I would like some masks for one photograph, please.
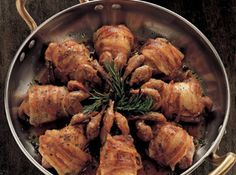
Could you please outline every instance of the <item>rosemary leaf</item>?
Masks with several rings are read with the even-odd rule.
[[[102,105],[102,101],[100,100],[96,100],[93,104],[85,106],[83,110],[83,113],[88,113],[99,110],[99,109]]]
[[[104,67],[105,69],[110,76],[111,77],[109,80],[110,89],[109,93],[102,93],[95,90],[94,90],[90,93],[91,97],[89,99],[94,101],[94,103],[90,105],[84,107],[84,113],[86,113],[98,110],[102,108],[103,106],[108,104],[109,99],[111,99],[116,102],[115,103],[116,110],[127,113],[142,113],[142,114],[151,110],[151,107],[153,102],[152,98],[148,96],[143,96],[141,93],[137,94],[130,94],[130,87],[129,85],[124,83],[125,82],[121,80],[121,72],[115,70],[114,62],[110,64],[105,62]]]

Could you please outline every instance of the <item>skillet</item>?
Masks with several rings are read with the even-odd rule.
[[[230,152],[221,157],[216,155],[215,152],[224,134],[229,116],[230,104],[230,92],[228,79],[222,62],[217,52],[208,39],[192,24],[182,17],[167,9],[147,2],[135,0],[100,0],[85,2],[71,7],[56,14],[38,26],[30,16],[26,10],[24,5],[26,0],[16,0],[17,8],[19,12],[30,28],[32,32],[26,39],[18,50],[11,64],[7,75],[5,87],[5,98],[4,96],[6,114],[9,126],[14,137],[19,147],[29,160],[41,171],[45,174],[52,174],[40,165],[40,159],[33,147],[28,138],[33,133],[38,132],[42,132],[47,128],[35,128],[25,129],[22,123],[17,119],[16,110],[25,95],[29,85],[44,66],[42,59],[45,50],[45,46],[51,41],[59,42],[68,39],[74,39],[83,42],[91,40],[93,34],[100,26],[108,24],[123,24],[127,25],[138,39],[144,40],[148,38],[153,38],[158,36],[165,37],[184,52],[189,67],[199,75],[203,81],[206,93],[214,102],[213,114],[214,119],[208,122],[206,128],[205,144],[196,151],[193,165],[181,174],[186,175],[194,171],[206,159],[212,161],[213,164],[220,165],[210,175],[223,174],[232,167],[236,160],[235,154]]]

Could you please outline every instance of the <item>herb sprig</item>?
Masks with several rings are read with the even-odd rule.
[[[110,64],[105,62],[104,67],[105,69],[111,78],[109,81],[110,91],[107,93],[97,92],[99,91],[94,90],[90,93],[91,97],[90,96],[89,100],[93,100],[93,103],[84,107],[84,113],[87,113],[99,110],[100,109],[105,105],[108,105],[109,99],[111,99],[116,102],[115,103],[115,107],[117,111],[124,113],[136,113],[134,114],[140,113],[142,114],[147,112],[151,110],[151,105],[152,107],[153,102],[152,98],[148,96],[144,96],[144,95],[140,93],[138,94],[131,94],[130,91],[131,87],[121,79],[122,75],[121,71],[117,71],[115,68],[114,63]]]
[[[90,94],[90,98],[88,99],[93,101],[94,102],[90,105],[85,106],[83,112],[85,113],[89,113],[91,112],[101,110],[99,109],[103,107],[102,106],[107,104],[109,100],[110,94],[104,94],[99,92],[95,90],[93,90]]]

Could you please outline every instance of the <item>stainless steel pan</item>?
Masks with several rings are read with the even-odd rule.
[[[91,38],[94,31],[99,27],[105,24],[126,24],[139,39],[144,39],[160,36],[165,37],[178,47],[184,49],[185,58],[192,69],[196,71],[205,82],[206,92],[214,101],[214,119],[209,122],[207,126],[206,144],[197,151],[194,160],[194,164],[183,173],[183,175],[189,174],[195,170],[206,158],[210,158],[218,166],[210,175],[222,174],[226,173],[233,165],[236,161],[236,157],[234,153],[229,153],[221,157],[217,156],[215,152],[224,134],[229,115],[230,103],[230,91],[227,76],[223,65],[217,52],[207,38],[193,25],[184,18],[169,10],[154,4],[135,0],[103,0],[88,2],[71,7],[58,13],[38,26],[26,11],[24,6],[26,0],[16,0],[17,8],[20,14],[27,23],[32,32],[22,44],[15,56],[10,66],[6,80],[5,91],[5,108],[8,121],[11,131],[17,143],[22,151],[31,162],[41,171],[46,174],[51,174],[40,165],[38,154],[36,154],[33,147],[28,138],[33,132],[43,132],[44,129],[25,129],[21,122],[17,119],[16,110],[34,77],[44,65],[42,57],[46,45],[51,41],[61,41],[69,38],[73,38],[80,41],[85,41]]]

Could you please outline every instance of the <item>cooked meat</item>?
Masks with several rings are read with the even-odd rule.
[[[67,87],[69,91],[76,91],[80,90],[86,92],[88,92],[87,88],[84,86],[84,84],[75,80],[70,80],[67,85]]]
[[[159,92],[161,97],[158,104],[161,104],[161,110],[164,114],[165,116],[169,117],[175,115],[177,115],[178,119],[184,121],[189,122],[193,122],[198,121],[194,119],[199,116],[203,112],[205,107],[209,110],[211,110],[213,102],[212,101],[209,97],[203,95],[201,87],[199,83],[196,79],[192,78],[182,82],[178,82],[174,83],[173,81],[168,84],[160,80],[151,79],[147,82],[141,87],[141,91],[146,93],[147,94],[144,89],[151,89]],[[131,91],[136,93],[140,90],[135,90]],[[156,102],[155,100],[154,103]]]
[[[186,119],[187,120],[191,118],[193,118],[200,115],[203,111],[206,106],[210,110],[212,106],[212,102],[209,97],[203,96],[201,87],[198,81],[194,79],[191,79],[190,81],[174,83],[172,82],[164,87],[162,94],[163,98],[164,97],[162,101],[162,110],[166,116],[169,116],[175,114],[180,115],[182,120]]]
[[[161,102],[161,97],[158,91],[154,89],[150,88],[143,88],[139,89],[131,89],[131,91],[130,92],[134,94],[138,94],[140,93],[144,94],[149,97],[151,97],[153,101],[152,105],[151,109],[152,107],[152,110],[158,110],[160,108]]]
[[[188,134],[185,130],[171,123],[157,124],[155,131],[154,132],[154,137],[151,141],[149,147],[149,156],[157,162],[158,164],[171,167],[173,171],[178,163],[179,167],[180,168],[185,169],[192,165],[193,156],[195,151],[195,148],[193,142],[193,137]]]
[[[141,163],[141,159],[134,146],[132,137],[129,135],[130,133],[128,122],[125,116],[117,112],[114,112],[114,102],[110,100],[109,104],[110,103],[103,120],[103,127],[101,131],[101,141],[103,146],[100,153],[100,162],[99,167],[97,171],[97,175],[137,175],[138,170],[142,167]],[[110,134],[111,127],[113,126],[114,120],[121,131],[122,135],[117,135],[112,137]]]
[[[162,38],[158,38],[154,39],[149,39],[146,43],[141,50],[142,53],[145,57],[145,64],[150,66],[151,67],[156,71],[160,73],[163,73],[168,76],[172,76],[180,69],[182,65],[182,61],[184,57],[184,55],[168,41],[166,39]]]
[[[72,91],[74,92],[70,92],[66,97],[65,95],[64,103],[64,107],[67,112],[69,115],[73,115],[78,113],[82,111],[83,110],[83,106],[81,105],[81,101],[82,101],[88,98],[89,96],[90,95],[86,92],[82,91]]]
[[[131,87],[132,86],[135,84],[138,84],[146,82],[152,77],[152,68],[148,67],[150,66],[144,65],[140,67],[135,70],[132,75],[129,83]]]
[[[152,129],[149,125],[145,124],[144,120],[138,120],[137,122],[136,120],[137,135],[140,139],[146,142],[147,141],[149,141],[153,138],[153,134]]]
[[[74,79],[80,82],[86,82],[86,81],[90,82],[91,86],[100,85],[101,85],[101,80],[99,76],[98,75],[98,71],[92,67],[91,63],[89,64],[82,64],[78,65],[76,71],[75,71],[73,76],[72,79]]]
[[[47,165],[51,165],[54,169],[55,168],[59,175],[71,175],[78,174],[87,164],[90,160],[91,158],[89,154],[85,152],[85,150],[87,143],[86,137],[84,135],[83,127],[81,126],[68,126],[60,130],[47,130],[46,133],[39,138],[39,151]]]
[[[134,43],[134,37],[130,29],[123,25],[104,25],[93,34],[93,43],[95,51],[92,58],[89,51],[84,44],[72,40],[56,43],[50,43],[45,53],[45,57],[48,66],[38,75],[38,80],[42,80],[44,85],[32,85],[28,90],[26,96],[17,111],[19,116],[28,116],[30,125],[36,126],[62,118],[70,117],[70,124],[62,129],[47,130],[44,134],[39,137],[39,152],[42,157],[42,166],[48,169],[53,168],[61,175],[95,174],[100,175],[126,175],[149,174],[158,174],[167,170],[169,175],[169,167],[174,171],[176,167],[180,169],[187,169],[192,165],[195,148],[193,141],[193,134],[189,135],[188,130],[184,130],[181,125],[186,129],[187,122],[198,122],[202,115],[212,109],[213,102],[209,97],[205,96],[199,82],[190,70],[183,71],[182,67],[184,56],[177,48],[164,38],[148,39],[141,48],[139,41]],[[134,144],[138,145],[144,143],[148,148],[140,149],[142,155],[149,156],[148,161],[154,163],[149,166],[144,166]],[[58,83],[58,79],[61,84],[67,84],[67,88],[53,85],[45,85],[50,82]],[[156,167],[156,163],[165,170],[163,171]],[[136,135],[136,141],[132,138],[131,133]],[[96,149],[100,148],[100,154]],[[160,79],[153,79],[159,77]]]
[[[165,84],[166,83],[161,80],[155,79],[150,79],[150,80],[142,85],[141,88],[150,88],[158,90],[160,93],[163,89]]]
[[[144,62],[145,58],[143,55],[139,55],[137,54],[135,55],[129,59],[127,66],[125,69],[125,71],[123,77],[124,80],[137,68],[141,66]]]
[[[88,98],[89,94],[85,92],[81,91],[78,91],[70,92],[64,87],[59,87],[51,85],[32,85],[29,89],[26,97],[20,106],[18,110],[19,117],[25,114],[29,117],[29,121],[31,125],[37,126],[41,124],[54,121],[60,118],[66,117],[73,114],[77,113],[82,110],[83,106],[79,103],[84,99]]]
[[[50,43],[46,51],[45,56],[46,60],[51,61],[54,65],[56,67],[56,71],[60,76],[62,81],[63,80],[76,80],[83,83],[88,82],[93,86],[101,84],[101,80],[97,74],[97,70],[93,68],[91,62],[88,49],[82,44],[78,44],[78,43],[74,41],[69,40],[61,43]]]
[[[128,122],[125,116],[124,116],[118,112],[115,112],[115,120],[118,127],[121,131],[122,133],[122,135],[128,135],[130,133],[130,129],[128,123]]]
[[[86,130],[86,135],[88,139],[88,140],[92,140],[99,136],[100,129],[100,125],[104,111],[102,110],[101,112],[96,115],[92,117],[91,118],[90,122],[88,124]]]
[[[99,167],[97,171],[97,175],[137,175],[138,170],[141,169],[142,166],[141,162],[141,158],[134,146],[132,137],[130,136],[126,136],[122,135],[118,136],[113,136],[108,135],[105,143],[101,150],[100,157],[100,162]]]
[[[109,107],[107,109],[105,114],[103,118],[103,127],[102,127],[100,136],[102,144],[104,144],[106,140],[108,134],[109,134],[114,122],[115,117],[114,108],[114,101],[111,101],[110,99],[109,103]]]
[[[96,111],[89,113],[82,113],[84,112],[78,113],[72,116],[70,123],[70,125],[75,125],[80,124],[84,122],[89,122],[90,119],[94,116],[98,114],[98,112],[94,112]]]
[[[137,120],[137,119],[150,121],[159,122],[165,122],[167,121],[164,115],[158,112],[149,112],[147,113],[146,113],[142,115],[130,117],[130,120]]]
[[[136,124],[137,134],[138,137],[142,140],[146,142],[151,140],[153,138],[153,134],[152,127],[146,124],[145,121],[151,121],[157,123],[163,123],[167,122],[167,121],[164,115],[158,112],[149,112],[142,115],[135,116],[129,117],[129,120],[137,120],[135,124]]]
[[[99,56],[99,61],[102,65],[106,62],[112,63],[110,62],[114,61],[116,68],[120,70],[120,69],[124,67],[127,61],[127,59],[134,44],[134,37],[130,30],[125,26],[123,25],[111,26],[113,25],[107,26],[109,25],[99,28],[94,34],[94,43],[95,49]]]
[[[64,107],[63,100],[64,102],[65,97],[69,94],[68,90],[64,87],[60,87],[49,85],[40,86],[38,85],[34,85],[29,88],[29,89],[26,97],[19,108],[18,112],[21,117],[24,114],[28,115],[30,124],[35,126],[39,125],[43,123],[54,121],[58,119],[59,118],[68,116],[68,114]]]

